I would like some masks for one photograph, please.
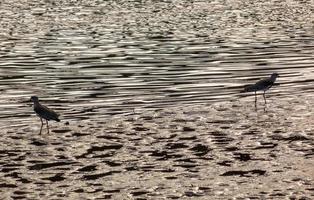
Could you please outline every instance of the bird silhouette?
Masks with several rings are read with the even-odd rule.
[[[255,94],[255,107],[256,105],[257,99],[256,92],[259,91],[263,91],[263,95],[265,103],[265,106],[267,103],[265,93],[265,92],[273,86],[276,80],[279,75],[278,73],[273,73],[270,77],[263,79],[260,80],[254,84],[250,85],[249,85],[245,87],[243,92],[254,92]]]
[[[43,119],[47,120],[46,121],[47,127],[47,133],[49,133],[49,128],[48,121],[50,120],[54,120],[58,122],[60,122],[59,115],[60,114],[58,114],[52,110],[45,106],[40,104],[37,96],[32,96],[31,98],[31,102],[32,100],[34,104],[33,107],[35,112],[40,119],[41,121],[41,127],[39,135],[40,133],[41,135],[43,125],[44,125]]]

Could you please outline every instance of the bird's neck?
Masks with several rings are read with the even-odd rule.
[[[275,76],[271,76],[270,79],[273,83],[275,82],[277,77]]]
[[[36,107],[40,106],[40,105],[39,101],[34,101],[34,107]]]

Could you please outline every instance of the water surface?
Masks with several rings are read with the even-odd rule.
[[[201,1],[112,1],[83,3],[62,1],[57,3],[49,2],[42,4],[38,2],[26,3],[15,1],[16,5],[12,7],[7,0],[1,4],[3,21],[0,42],[0,96],[1,116],[0,123],[4,126],[13,121],[15,125],[27,123],[28,119],[32,112],[27,102],[30,96],[37,95],[63,115],[63,119],[74,120],[104,117],[114,114],[130,113],[135,110],[161,108],[184,104],[189,105],[234,100],[244,97],[239,92],[244,85],[252,83],[263,77],[267,77],[273,72],[278,72],[281,76],[279,80],[280,86],[273,89],[270,95],[282,98],[292,97],[313,92],[314,69],[313,58],[314,45],[313,34],[313,20],[310,2],[303,1],[277,2],[260,1],[253,3],[249,2]]]
[[[0,183],[0,196],[4,199],[205,199],[211,197],[215,199],[313,199],[313,132],[314,50],[313,1],[279,1],[259,0],[255,1],[195,0],[158,0],[60,1],[41,1],[1,0],[0,5]],[[50,123],[51,134],[46,134],[46,129],[39,135],[40,121],[33,112],[29,100],[32,95],[38,95],[43,103],[61,114],[61,123]],[[267,93],[268,106],[260,97],[255,111],[253,94],[239,93],[246,86],[274,72],[280,73],[278,84]]]

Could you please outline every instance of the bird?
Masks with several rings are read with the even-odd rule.
[[[43,124],[44,126],[43,119],[47,120],[46,121],[47,127],[47,132],[49,135],[49,128],[48,121],[50,120],[54,120],[58,122],[60,122],[59,116],[60,115],[55,112],[47,107],[39,103],[39,98],[36,96],[31,96],[31,98],[30,100],[35,104],[33,105],[34,111],[40,119],[41,121],[41,127],[39,135],[40,133],[41,135]]]
[[[263,79],[260,80],[254,84],[246,86],[243,91],[244,92],[254,92],[255,94],[255,107],[256,105],[257,99],[256,92],[259,91],[263,91],[263,95],[265,103],[265,105],[267,104],[265,94],[265,92],[273,86],[276,80],[279,75],[278,73],[272,73],[270,77]]]

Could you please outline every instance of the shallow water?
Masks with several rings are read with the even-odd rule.
[[[1,151],[0,191],[3,198],[56,199],[98,198],[103,199],[156,199],[160,198],[175,199],[195,198],[206,199],[210,196],[220,199],[254,199],[311,198],[313,190],[313,117],[314,67],[313,6],[311,1],[204,1],[139,1],[40,1],[2,0],[0,4],[0,103]],[[52,134],[38,136],[40,122],[33,112],[28,98],[33,95],[39,96],[43,103],[61,114],[62,123],[51,123]],[[274,72],[279,72],[278,84],[267,93],[269,104],[265,107],[261,98],[255,112],[252,94],[240,93],[244,86],[269,75]]]
[[[69,2],[41,4],[35,1],[26,4],[15,0],[16,7],[10,6],[7,0],[2,5],[2,17],[7,23],[2,24],[0,71],[1,109],[1,124],[5,125],[7,120],[23,123],[32,110],[26,106],[30,95],[37,95],[54,107],[67,119],[73,119],[74,114],[78,113],[77,118],[88,118],[97,112],[97,117],[131,112],[135,109],[150,108],[162,108],[173,105],[206,103],[233,100],[243,96],[238,93],[244,85],[251,83],[276,71],[281,75],[279,80],[280,86],[273,89],[271,95],[286,97],[313,92],[314,69],[313,58],[314,45],[313,34],[313,21],[310,2],[292,2],[281,3],[276,1],[269,3],[261,1],[251,4],[237,2],[213,1],[182,1],[178,2],[166,1],[109,1],[87,4]]]

